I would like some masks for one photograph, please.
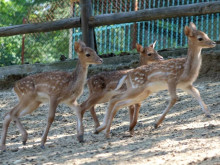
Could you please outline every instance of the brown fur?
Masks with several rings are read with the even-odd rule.
[[[170,102],[157,122],[155,127],[158,127],[164,119],[166,115],[177,100],[176,89],[179,88],[185,91],[195,97],[199,102],[204,112],[208,115],[210,114],[210,111],[202,100],[199,92],[192,84],[197,78],[201,64],[201,48],[210,48],[215,46],[215,42],[209,39],[209,37],[203,32],[199,31],[193,23],[190,23],[190,27],[186,26],[184,31],[188,39],[188,51],[186,59],[181,58],[162,61],[150,65],[144,66],[139,67],[129,72],[126,77],[123,77],[123,79],[126,83],[128,89],[123,93],[116,96],[111,100],[102,125],[96,129],[97,133],[101,131],[106,128],[106,137],[109,137],[111,123],[116,113],[120,108],[128,106],[142,101],[150,95],[151,93],[160,91],[161,90],[168,89],[171,98]]]
[[[113,90],[117,87],[118,82],[121,78],[122,77],[131,71],[133,69],[128,69],[130,70],[125,70],[109,72],[103,72],[93,76],[89,78],[87,82],[90,94],[87,100],[81,104],[82,115],[88,109],[90,109],[90,112],[94,120],[95,124],[95,128],[96,128],[100,125],[98,119],[96,115],[94,106],[97,104],[107,102],[114,96],[126,90],[127,89],[125,84],[117,91]],[[154,42],[154,43],[145,48],[140,45],[141,44],[136,44],[136,48],[137,50],[140,54],[140,65],[146,65],[163,59],[163,57],[158,54],[156,50],[154,50],[154,49],[156,42]],[[133,105],[129,107],[130,115],[130,125],[133,125],[137,122],[133,120],[134,116],[134,114],[138,113],[140,108],[140,103],[135,104],[137,105]],[[131,129],[131,135],[133,131]]]
[[[0,147],[1,150],[5,150],[6,136],[9,124],[12,120],[15,121],[17,127],[22,135],[23,144],[25,144],[27,140],[27,133],[20,121],[19,117],[32,113],[40,104],[45,102],[49,102],[50,106],[47,125],[41,140],[41,146],[43,149],[45,144],[50,127],[54,120],[56,109],[59,103],[64,103],[75,109],[78,120],[77,125],[78,140],[82,142],[82,134],[83,130],[82,119],[77,102],[77,98],[82,94],[87,75],[88,68],[89,64],[102,64],[102,59],[98,57],[95,51],[90,48],[85,46],[84,42],[78,41],[80,42],[75,42],[75,50],[77,53],[79,59],[76,68],[72,73],[60,72],[49,72],[32,75],[22,79],[15,84],[14,90],[17,95],[19,99],[19,103],[8,113],[6,115],[4,119]]]

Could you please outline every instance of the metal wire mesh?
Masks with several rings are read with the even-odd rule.
[[[220,40],[220,28],[219,13],[215,14],[210,14],[199,16],[172,18],[158,20],[129,23],[105,26],[96,27],[95,30],[96,41],[99,55],[100,54],[128,52],[135,50],[135,44],[138,43],[146,46],[157,40],[156,49],[187,47],[187,39],[183,32],[184,26],[189,24],[191,21],[195,23],[199,29],[207,33],[212,40]],[[24,50],[24,63],[35,63],[37,62],[46,63],[58,61],[60,56],[65,55],[66,57],[75,58],[75,53],[73,47],[73,43],[81,38],[82,33],[80,28],[72,28],[74,29],[56,31],[44,33],[36,33],[6,37],[0,37],[0,66],[16,64],[21,64],[21,55]],[[65,18],[76,17],[80,17],[80,7],[79,0],[39,0],[37,4],[32,1],[1,0],[0,4],[2,8],[0,19],[0,27],[15,25],[25,23],[36,23],[59,20]],[[218,1],[216,0],[134,0],[92,0],[93,15],[95,15],[135,11],[145,9],[157,8],[182,5],[213,1]],[[24,49],[22,47],[22,37],[24,41]]]
[[[187,47],[187,39],[184,34],[184,26],[189,24],[189,22],[194,22],[198,28],[208,34],[212,40],[220,40],[219,32],[220,28],[219,13],[215,14],[210,14],[198,16],[171,18],[149,21],[145,21],[133,23],[120,24],[116,25],[102,26],[95,28],[96,40],[99,54],[113,53],[117,54],[125,51],[129,52],[135,50],[135,44],[138,43],[146,46],[152,43],[157,39],[156,49]],[[147,0],[105,0],[107,1],[99,0],[92,0],[93,6],[93,15],[125,12],[134,11],[145,9],[157,8],[175,6],[206,2],[217,1],[215,0]],[[76,35],[78,40],[81,35],[80,29],[77,29],[77,34],[73,33],[73,40]]]
[[[72,31],[68,30],[61,30],[57,31],[42,33],[33,33],[24,35],[20,35],[8,37],[0,37],[0,66],[16,64],[21,64],[22,44],[22,36],[24,39],[24,45],[23,43],[24,51],[24,63],[34,63],[38,62],[43,63],[47,63],[59,60],[60,55],[64,55],[68,57],[69,55],[69,48],[72,49],[72,39],[70,40],[68,39],[72,37]],[[10,1],[5,1],[5,3],[1,2],[7,10],[2,14],[0,26],[8,26],[20,24],[31,23],[38,23],[59,20],[65,18],[69,18],[73,16],[72,3],[70,0],[49,1],[38,3],[26,3],[23,1],[17,2],[12,0]]]

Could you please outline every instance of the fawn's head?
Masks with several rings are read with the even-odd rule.
[[[149,64],[157,61],[163,60],[163,57],[159,55],[157,51],[154,49],[156,44],[156,40],[155,42],[151,44],[147,47],[143,47],[139,44],[137,42],[136,47],[137,51],[140,53],[140,57],[141,59],[140,64],[143,65]]]
[[[77,41],[79,42],[75,42],[74,47],[74,49],[77,53],[80,61],[86,64],[102,64],[103,61],[97,54],[94,50],[88,47],[86,47],[85,43],[81,41]]]
[[[207,34],[201,31],[197,30],[197,28],[195,24],[191,22],[190,23],[189,27],[187,26],[185,26],[184,32],[187,37],[188,37],[189,43],[189,44],[193,44],[193,46],[197,46],[203,48],[211,48],[216,46],[216,43],[209,38]]]

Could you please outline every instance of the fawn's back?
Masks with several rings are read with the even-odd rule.
[[[122,77],[132,70],[133,69],[127,69],[129,70],[124,70],[107,72],[103,72],[93,76],[89,78],[87,82],[90,93],[94,93],[94,92],[106,90],[106,91],[110,91],[116,88],[119,81]],[[158,61],[163,60],[163,57],[159,55],[155,49],[154,49],[156,42],[155,40],[155,42],[147,47],[143,47],[139,44],[136,44],[136,48],[140,55],[139,65],[147,65]],[[125,84],[119,89],[122,90],[126,90],[126,86]]]
[[[49,97],[53,95],[54,96],[58,97],[59,96],[63,96],[62,100],[63,99],[70,97],[68,93],[71,93],[69,92],[68,92],[73,84],[70,82],[76,82],[76,80],[74,81],[74,77],[69,73],[63,72],[47,72],[39,74],[38,74],[26,77],[22,79],[15,83],[14,90],[19,97],[20,99],[23,95],[27,95],[29,93],[36,94],[34,95],[39,96],[38,99],[43,102],[48,101]]]
[[[102,59],[98,57],[95,51],[90,48],[85,46],[85,44],[80,41],[75,43],[75,50],[77,53],[79,59],[75,69],[72,73],[63,72],[59,71],[51,72],[46,72],[34,75],[29,76],[22,79],[15,84],[14,90],[20,99],[26,95],[30,95],[30,97],[34,97],[38,101],[43,102],[48,101],[51,97],[56,98],[57,102],[62,102],[68,100],[74,101],[82,94],[87,75],[88,69],[89,64],[102,64]]]
[[[212,41],[204,32],[197,30],[196,26],[191,22],[190,27],[186,26],[184,31],[188,39],[188,49],[187,58],[180,58],[167,60],[158,62],[158,63],[140,67],[133,70],[129,72],[127,80],[129,81],[130,87],[135,88],[143,86],[146,88],[146,86],[149,87],[154,86],[151,88],[156,90],[156,91],[160,90],[164,88],[167,89],[167,85],[160,85],[163,84],[171,84],[175,87],[185,87],[191,85],[197,79],[201,65],[202,60],[201,56],[201,52],[202,48],[211,48],[215,46],[215,42]]]

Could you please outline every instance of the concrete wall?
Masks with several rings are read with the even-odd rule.
[[[14,82],[20,79],[25,76],[42,72],[54,71],[58,70],[71,72],[76,66],[77,60],[67,60],[62,62],[57,62],[50,64],[31,64],[17,65],[2,67],[0,69],[0,89],[10,88],[13,86]],[[89,67],[89,76],[103,71],[107,71],[118,70],[123,69],[134,68],[138,66],[139,56],[138,54],[130,54],[132,55],[115,56],[113,57],[103,58],[104,62],[102,65],[94,65]],[[203,61],[200,73],[200,78],[204,78],[204,77],[215,80],[220,80],[220,45],[217,45],[217,47],[213,49],[205,49],[202,51]],[[187,53],[187,49],[171,49],[169,50],[165,50],[157,51],[166,59],[178,57],[185,57]]]

